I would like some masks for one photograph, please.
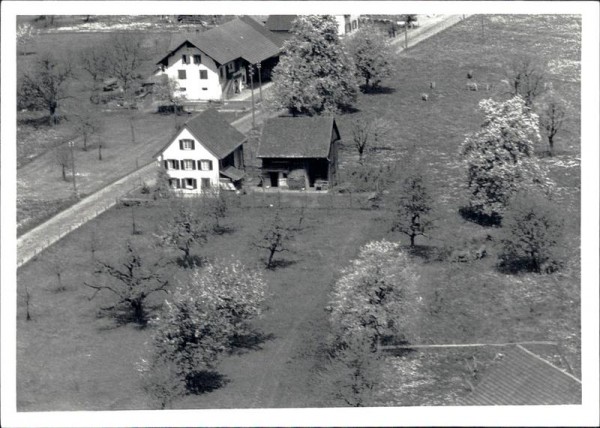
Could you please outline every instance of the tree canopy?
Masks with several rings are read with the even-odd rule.
[[[390,60],[393,56],[391,46],[385,37],[374,26],[364,26],[347,38],[346,44],[349,52],[354,61],[357,77],[365,81],[364,90],[367,91],[375,89],[380,83],[382,79],[389,76],[392,71]]]
[[[355,77],[355,69],[352,61],[341,43],[337,33],[337,23],[334,17],[329,15],[321,16],[311,15],[297,17],[291,31],[293,35],[283,46],[283,54],[273,72],[273,84],[270,102],[272,109],[286,109],[292,114],[307,114],[311,115],[332,112],[350,107],[356,100],[358,89]]]
[[[466,168],[471,210],[479,214],[501,217],[513,194],[520,188],[534,186],[543,189],[551,185],[542,166],[534,156],[534,148],[540,141],[538,118],[527,106],[523,98],[517,96],[504,102],[498,102],[491,99],[482,100],[479,105],[485,116],[481,129],[477,132],[467,136],[462,146],[462,153]]]

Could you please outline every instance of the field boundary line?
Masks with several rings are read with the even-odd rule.
[[[402,345],[384,345],[378,346],[380,350],[410,349],[444,348],[452,348],[475,347],[483,347],[487,346],[496,347],[517,346],[526,345],[558,345],[558,342],[546,341],[523,341],[521,342],[493,343],[479,343],[457,344],[432,344]]]

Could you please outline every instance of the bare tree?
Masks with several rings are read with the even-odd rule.
[[[18,104],[20,107],[46,110],[49,114],[49,120],[50,124],[57,124],[59,120],[58,111],[61,102],[70,97],[67,93],[67,87],[69,82],[73,77],[73,68],[69,58],[59,58],[50,53],[46,53],[39,58],[33,65],[32,70],[25,72],[22,77],[18,89]]]
[[[194,246],[205,242],[209,233],[210,229],[205,219],[201,214],[201,210],[197,205],[198,201],[194,200],[182,200],[174,204],[174,211],[169,217],[165,224],[162,226],[158,236],[160,244],[172,246],[183,252],[180,262],[184,267],[193,267],[200,264],[200,258],[191,254]]]
[[[105,45],[96,45],[80,51],[79,62],[81,68],[88,73],[92,80],[92,95],[98,90],[100,82],[109,75],[109,62],[108,64],[109,53]]]
[[[359,162],[362,163],[365,154],[374,149],[377,144],[383,143],[391,130],[391,128],[388,122],[381,118],[368,118],[364,119],[360,119],[354,122],[352,130],[353,136],[353,143],[358,152],[359,158]]]
[[[154,84],[153,95],[155,99],[161,102],[161,111],[172,111],[174,114],[175,127],[178,128],[179,126],[178,116],[180,116],[183,110],[183,98],[178,94],[179,84],[175,79],[165,76],[161,76],[161,78]]]
[[[259,249],[266,250],[268,254],[266,262],[266,268],[270,269],[274,267],[274,258],[277,253],[288,251],[287,243],[293,236],[291,227],[286,224],[282,218],[280,206],[274,208],[273,214],[266,217],[265,221],[251,245]]]
[[[32,299],[30,291],[28,287],[29,286],[25,286],[24,292],[22,294],[22,298],[25,304],[26,310],[26,321],[30,321],[32,320],[30,308]]]
[[[510,88],[510,92],[512,96],[520,95],[525,101],[527,107],[532,107],[534,100],[547,90],[545,66],[540,59],[526,56],[513,58],[506,73],[506,75]]]
[[[165,266],[160,257],[147,261],[142,257],[138,248],[128,241],[126,245],[126,254],[118,257],[112,262],[97,260],[94,274],[108,280],[108,284],[94,284],[83,282],[86,286],[96,290],[89,300],[94,298],[98,292],[105,290],[110,292],[116,296],[117,300],[114,306],[101,308],[105,311],[109,311],[119,319],[128,322],[134,322],[141,325],[146,325],[148,318],[148,312],[146,300],[149,296],[159,291],[167,293],[168,280],[163,279],[161,271]]]
[[[555,137],[562,128],[567,115],[569,106],[566,101],[553,91],[550,91],[542,101],[539,112],[539,118],[541,127],[545,132],[548,141],[550,154],[551,156],[554,152]]]
[[[67,268],[67,260],[63,257],[58,254],[55,250],[47,250],[47,251],[44,257],[43,262],[47,270],[57,277],[57,286],[56,291],[64,291],[66,288],[63,282],[63,275]]]
[[[90,137],[99,133],[103,127],[103,123],[99,112],[90,107],[80,106],[77,110],[69,115],[69,119],[73,121],[73,126],[74,130],[83,140],[83,150],[87,152],[87,144]]]
[[[55,160],[57,165],[61,167],[62,175],[62,179],[67,182],[66,172],[67,168],[71,168],[72,162],[72,158],[71,153],[69,149],[66,145],[59,145],[54,150]]]

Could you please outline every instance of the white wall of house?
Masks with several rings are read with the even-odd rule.
[[[214,60],[195,47],[180,47],[173,55],[168,58],[168,65],[163,72],[157,74],[165,74],[176,81],[180,88],[185,88],[185,90],[178,93],[189,100],[217,100],[221,98],[222,90],[219,74],[219,69]],[[200,55],[200,64],[194,64],[194,55]],[[201,79],[200,70],[206,71],[206,79]],[[180,69],[185,71],[185,79],[180,78]],[[185,54],[189,63],[184,64],[182,59]]]
[[[338,35],[343,35],[354,31],[358,28],[360,15],[335,15],[338,25]]]
[[[183,129],[157,159],[159,163],[159,167],[164,168],[164,160],[178,160],[180,165],[180,169],[167,169],[167,173],[170,178],[176,178],[182,180],[189,178],[196,178],[197,188],[193,190],[183,188],[179,189],[180,192],[193,194],[202,192],[202,178],[209,178],[212,189],[219,187],[219,159],[204,147],[187,129]],[[194,150],[181,150],[179,141],[183,139],[194,140]],[[198,162],[202,160],[207,160],[212,161],[212,170],[206,171],[198,169]],[[196,162],[196,169],[188,170],[183,169],[183,160],[192,160]]]

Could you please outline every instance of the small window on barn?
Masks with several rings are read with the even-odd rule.
[[[190,139],[181,139],[180,142],[180,149],[183,150],[194,150],[194,140]]]
[[[186,70],[178,70],[178,78],[181,80],[185,80],[186,78]]]
[[[209,171],[213,169],[212,166],[212,161],[210,160],[200,160],[199,163],[199,169],[203,171]]]
[[[200,70],[200,79],[208,79],[208,77],[207,70]]]
[[[193,58],[194,64],[201,64],[201,55],[194,55]]]
[[[183,160],[183,168],[181,169],[188,170],[195,170],[195,161],[185,159],[187,160]]]

